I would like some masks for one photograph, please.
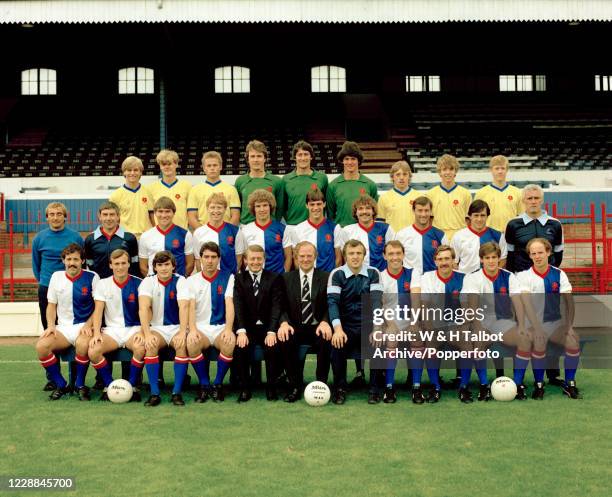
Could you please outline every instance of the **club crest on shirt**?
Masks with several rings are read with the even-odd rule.
[[[558,292],[559,290],[559,284],[556,282],[552,282],[551,287],[553,292]]]
[[[438,247],[438,241],[436,240],[432,240],[431,243],[432,248],[434,248],[434,249]]]
[[[127,300],[131,303],[136,302],[136,298],[134,293],[130,293]]]
[[[318,188],[318,187],[316,183],[312,183],[310,188],[312,189],[310,190],[317,190]]]
[[[500,294],[507,294],[508,292],[506,287],[501,287],[499,291]]]
[[[87,295],[89,294],[89,290],[88,287],[84,286],[81,291],[82,291],[82,295]]]
[[[147,203],[148,199],[146,197],[142,197],[141,199],[142,203]]]
[[[278,243],[280,243],[282,240],[281,234],[279,233],[278,232],[275,236],[275,241]]]
[[[325,240],[328,242],[332,242],[332,235],[328,233],[325,236]]]
[[[361,195],[365,195],[366,193],[366,192],[364,188],[360,188],[359,192]]]
[[[453,296],[455,297],[459,296],[459,292],[460,294],[459,290],[453,290],[452,293]]]
[[[217,288],[217,293],[218,295],[222,295],[224,293],[223,288],[223,286],[222,285],[218,285]]]
[[[514,200],[513,199],[513,196],[512,195],[508,195],[507,199],[510,201]]]
[[[272,192],[272,186],[268,186],[267,188],[266,186],[266,190],[270,192]]]
[[[226,237],[226,241],[228,245],[233,245],[234,241],[234,237],[230,235]]]
[[[179,240],[177,239],[173,239],[171,243],[173,248],[178,248],[180,244]]]
[[[175,197],[175,199],[179,200],[181,197],[181,195],[180,194],[176,194]]]
[[[175,299],[175,294],[174,290],[171,290],[169,293],[169,299],[171,300]]]
[[[454,199],[453,202],[454,205],[458,205],[459,203],[460,202],[456,199]]]
[[[376,238],[376,242],[379,246],[381,243],[382,245],[383,239],[382,235],[378,235]]]
[[[409,291],[410,289],[410,283],[411,282],[405,281],[403,285],[403,287],[405,291]]]

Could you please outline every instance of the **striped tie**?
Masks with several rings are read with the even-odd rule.
[[[256,274],[253,274],[253,292],[255,297],[257,297],[259,290],[260,285],[258,281],[257,276]]]
[[[313,316],[310,289],[308,282],[307,274],[304,277],[301,295],[301,303],[302,323],[307,325],[311,324]]]

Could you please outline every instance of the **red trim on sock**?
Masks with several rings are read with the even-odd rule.
[[[531,355],[533,359],[543,359],[547,356],[546,355],[545,351],[541,352],[538,353],[538,352],[533,351]],[[540,354],[542,355],[537,355]]]
[[[203,354],[202,353],[200,354],[194,358],[190,358],[191,365],[202,361],[205,359]]]
[[[57,363],[57,358],[54,353],[51,353],[51,354],[45,357],[41,358],[39,358],[40,363],[42,367],[46,368],[53,365]]]
[[[226,356],[221,353],[219,353],[218,359],[224,362],[232,362],[233,358],[231,357]]]
[[[131,363],[131,364],[138,368],[143,368],[144,366],[144,361],[139,361],[133,357],[132,356]]]
[[[580,349],[572,349],[566,348],[565,350],[565,354],[571,356],[580,356]]]
[[[75,354],[75,361],[83,365],[87,365],[89,362],[89,358],[86,356],[81,356],[77,354],[76,356]]]
[[[189,357],[181,356],[175,356],[175,360],[174,361],[175,363],[184,364],[188,364],[190,363],[190,359]]]
[[[158,364],[159,362],[159,356],[155,356],[153,357],[145,357],[144,360],[145,364]]]
[[[516,357],[524,360],[528,360],[531,358],[531,354],[530,351],[523,351],[517,350]]]
[[[108,364],[105,358],[103,358],[99,363],[95,364],[92,363],[92,366],[96,369],[100,369],[104,367]]]

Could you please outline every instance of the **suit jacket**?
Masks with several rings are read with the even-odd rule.
[[[294,270],[283,274],[285,286],[285,301],[281,313],[280,322],[287,321],[292,327],[301,326],[301,298],[302,284],[299,270]],[[317,322],[325,321],[330,323],[328,311],[327,296],[327,286],[329,273],[315,268],[313,273],[311,289],[311,296],[313,315]]]
[[[234,306],[235,310],[234,331],[244,328],[251,333],[259,319],[266,331],[277,331],[280,324],[280,315],[283,297],[283,280],[280,274],[265,270],[261,273],[259,291],[256,298],[253,292],[253,282],[251,274],[247,269],[235,275],[234,292]]]

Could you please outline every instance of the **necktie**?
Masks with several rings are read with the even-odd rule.
[[[311,324],[313,316],[312,309],[311,297],[310,288],[308,281],[307,275],[304,275],[303,279],[303,283],[301,295],[301,302],[302,324]]]
[[[255,297],[257,297],[259,290],[260,285],[258,281],[257,276],[256,274],[252,274],[253,278],[253,292]]]

